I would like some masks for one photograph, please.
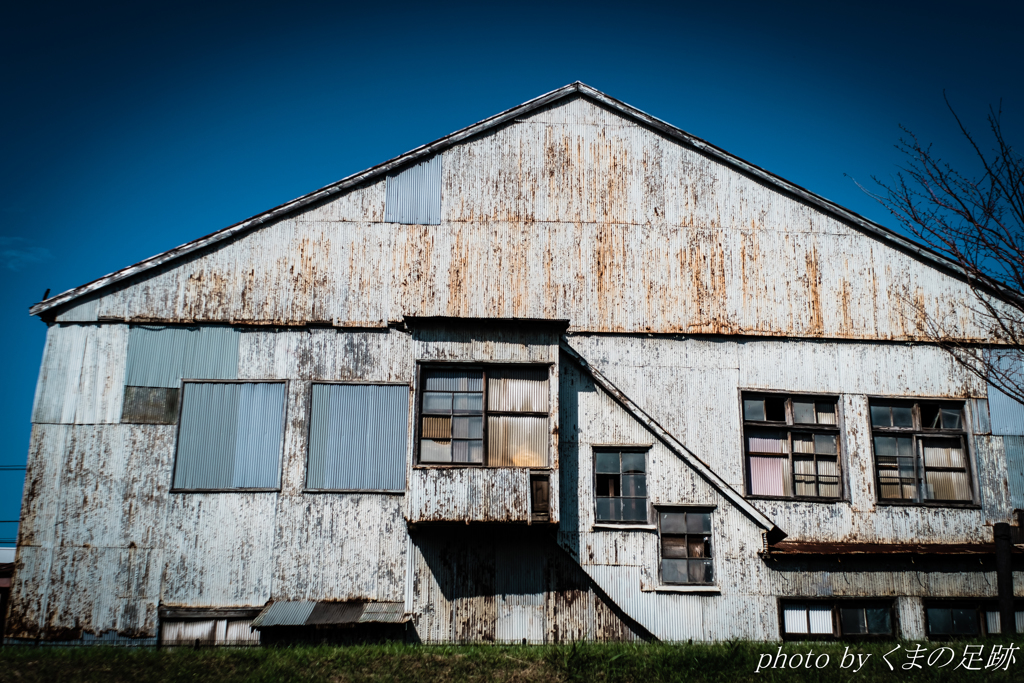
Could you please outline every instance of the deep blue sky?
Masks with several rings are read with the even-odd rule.
[[[844,174],[864,182],[893,173],[900,158],[893,148],[904,123],[956,162],[966,156],[942,99],[944,88],[969,125],[982,132],[986,107],[1003,98],[1005,133],[1018,142],[1024,135],[1024,54],[1020,47],[1024,2],[764,2],[582,3],[578,6],[525,0],[515,3],[242,3],[11,3],[0,26],[0,71],[4,96],[0,108],[0,280],[7,381],[0,398],[0,466],[26,463],[30,414],[46,326],[26,313],[47,288],[60,292],[272,207],[569,82],[580,80],[885,225],[894,222]],[[0,520],[18,517],[22,473],[0,472]],[[0,525],[0,538],[14,536],[13,525]]]

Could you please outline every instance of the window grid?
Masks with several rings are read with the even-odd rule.
[[[545,365],[424,365],[420,369],[420,380],[417,400],[419,409],[417,448],[417,463],[421,465],[545,468],[549,466],[548,440],[550,413],[548,407],[549,367]],[[543,385],[542,397],[512,397],[523,402],[527,409],[509,409],[507,405],[495,407],[494,403],[508,402],[509,395],[493,396],[491,389],[492,382],[512,379],[516,373],[527,376],[533,375],[532,381]],[[518,448],[516,453],[505,452]]]
[[[962,638],[970,638],[1002,634],[1001,619],[998,602],[990,600],[926,601],[925,608],[927,632],[930,639],[940,640]],[[1016,601],[1014,605],[1016,633],[1021,633],[1024,628],[1024,601]]]
[[[596,509],[595,521],[601,523],[634,524],[643,524],[648,522],[646,475],[646,451],[638,451],[595,449],[594,485]]]
[[[974,501],[962,403],[908,402],[871,400],[870,407],[878,500],[889,503],[909,503],[970,504]]]
[[[659,511],[659,531],[661,550],[661,560],[660,564],[661,582],[668,585],[711,585],[714,581],[711,522],[711,512],[707,510]]]
[[[882,639],[895,637],[893,601],[838,600],[834,601],[818,600],[787,600],[780,603],[782,636],[788,640],[857,639]]]
[[[838,415],[838,402],[836,397],[743,393],[744,448],[747,465],[748,495],[760,497],[826,500],[840,500],[842,493]]]

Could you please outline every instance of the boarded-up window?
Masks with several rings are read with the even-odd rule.
[[[125,387],[121,421],[125,423],[158,424],[172,424],[177,421],[179,393],[182,379],[232,379],[237,378],[239,331],[229,327],[216,326],[188,327],[132,326],[129,332],[125,377]]]
[[[804,397],[773,394],[745,394],[743,398],[744,440],[747,461],[748,491],[752,496],[836,499],[840,498],[839,433],[836,399],[831,397]]]
[[[405,489],[405,481],[409,388],[404,385],[313,384],[308,466],[306,483],[307,489],[324,490],[400,491]]]
[[[385,222],[412,225],[440,225],[441,203],[441,156],[437,155],[429,159],[395,174],[388,175],[386,179]]]
[[[260,632],[250,627],[253,619],[184,619],[162,620],[159,641],[161,646],[193,646],[197,643],[202,646],[247,646],[260,644]]]
[[[550,420],[548,367],[451,366],[447,367],[424,367],[421,377],[420,404],[421,408],[419,462],[426,464],[436,463],[478,465],[497,467],[547,467],[549,460]]]
[[[271,489],[279,489],[285,384],[281,383],[255,383],[185,382],[184,387],[173,487],[179,490]]]
[[[871,400],[870,410],[879,499],[885,501],[926,502],[971,502],[973,498],[962,403],[892,402]]]

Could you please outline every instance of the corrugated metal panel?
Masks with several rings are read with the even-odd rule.
[[[405,482],[408,421],[409,391],[408,386],[313,384],[310,424],[309,462],[306,486],[312,489],[361,490],[404,490]]]
[[[1003,441],[1006,457],[1006,464],[1011,507],[1015,509],[1024,509],[1024,436],[1004,436]]]
[[[174,487],[181,489],[276,488],[280,485],[280,466],[285,385],[281,383],[190,383],[185,384],[174,481]]]
[[[178,388],[182,379],[237,379],[238,363],[239,330],[221,326],[182,327],[132,326],[129,333],[125,383],[130,386]]]
[[[387,175],[384,222],[419,225],[436,225],[440,224],[442,190],[441,186],[442,156],[438,155],[395,174]]]
[[[407,513],[409,521],[416,522],[439,521],[489,521],[528,522],[531,517],[529,502],[529,470],[524,468],[459,468],[428,470],[416,468],[412,470],[410,482],[410,499]]]
[[[349,624],[358,622],[363,613],[364,604],[360,602],[350,603],[318,602],[306,620],[300,625],[318,625]]]
[[[518,412],[549,412],[548,368],[539,368],[493,369],[488,372],[488,410],[493,411]]]
[[[273,626],[287,626],[304,625],[317,605],[316,601],[279,601],[271,604],[252,621],[252,628],[263,628]]]
[[[404,602],[372,602],[364,605],[363,611],[359,618],[359,623],[403,623],[408,620],[408,616],[405,611],[404,606]]]
[[[547,467],[549,460],[548,456],[549,444],[549,419],[545,417],[515,416],[488,416],[488,465],[492,467]]]
[[[991,431],[993,435],[1011,436],[1024,435],[1024,406],[992,386],[988,386],[988,400],[990,412]]]
[[[971,409],[973,433],[977,435],[990,434],[991,429],[988,399],[971,399]]]

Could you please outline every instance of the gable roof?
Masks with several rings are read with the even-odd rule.
[[[44,300],[30,307],[30,315],[39,315],[109,286],[171,262],[282,217],[422,159],[435,155],[467,139],[497,127],[560,100],[578,95],[585,97],[617,113],[625,118],[649,127],[734,169],[754,177],[831,215],[855,226],[896,248],[913,254],[937,268],[965,278],[963,270],[954,262],[890,230],[801,187],[723,150],[703,140],[607,95],[578,81],[552,91],[370,168],[240,222],[129,266],[88,283]],[[1005,297],[1005,288],[995,286]]]

